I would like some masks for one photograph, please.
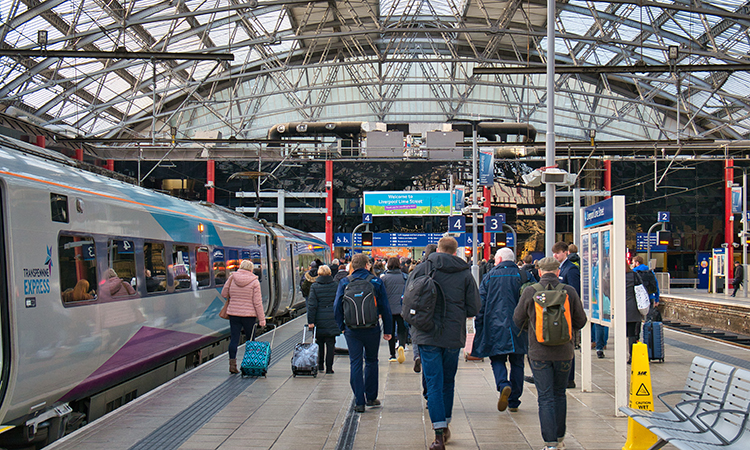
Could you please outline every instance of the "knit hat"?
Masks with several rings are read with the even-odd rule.
[[[554,271],[559,269],[559,262],[553,257],[546,257],[541,259],[538,263],[539,270],[550,272]]]

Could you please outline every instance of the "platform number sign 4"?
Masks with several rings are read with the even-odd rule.
[[[448,216],[448,232],[465,232],[465,217],[461,215],[457,215],[455,216]]]
[[[663,211],[659,211],[658,214],[658,222],[670,222],[670,212]]]
[[[372,223],[372,213],[364,213],[363,216],[363,223],[370,224],[368,223]]]

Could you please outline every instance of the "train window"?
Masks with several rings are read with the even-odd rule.
[[[136,272],[135,251],[134,242],[127,240],[110,240],[108,244],[108,267],[113,269],[121,280],[129,282],[133,288],[136,288]]]
[[[189,247],[185,245],[173,245],[172,255],[173,257],[173,268],[175,283],[175,290],[183,290],[191,288],[191,270],[189,252]]]
[[[68,206],[68,200],[67,196],[53,193],[50,194],[51,202],[51,220],[57,222],[69,223]]]
[[[93,236],[84,236],[60,235],[58,242],[58,255],[60,278],[60,287],[63,304],[73,304],[97,299],[97,292],[96,251]]]
[[[144,259],[146,270],[146,284],[147,292],[158,292],[166,290],[167,282],[167,276],[165,260],[164,245],[163,243],[145,241],[144,246]]]
[[[238,270],[240,262],[239,258],[239,254],[238,250],[234,249],[227,249],[226,252],[227,259],[226,260],[226,271],[230,274]]]
[[[198,287],[204,287],[210,285],[209,256],[207,247],[197,247],[195,251],[196,267],[195,266],[196,278]]]
[[[224,284],[227,278],[224,248],[214,248],[213,253],[213,268],[215,285],[220,286]]]

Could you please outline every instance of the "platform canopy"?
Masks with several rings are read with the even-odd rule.
[[[100,138],[142,138],[175,136],[186,138],[220,136],[247,139],[265,138],[271,126],[285,122],[346,121],[401,123],[440,123],[463,119],[495,119],[532,124],[542,134],[546,129],[547,2],[539,0],[285,0],[3,0],[0,5],[0,111],[68,134]],[[682,138],[747,139],[750,134],[750,31],[750,3],[745,0],[566,1],[556,3],[556,62],[559,67],[617,67],[674,65],[676,70],[645,72],[598,70],[556,74],[556,135],[559,140],[588,140],[592,130],[603,140],[646,140],[675,139],[678,127]],[[475,73],[475,68],[509,69],[536,67],[538,73]],[[47,31],[46,44],[40,43],[39,30]]]

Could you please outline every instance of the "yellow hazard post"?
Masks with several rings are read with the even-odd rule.
[[[632,349],[631,372],[629,404],[630,408],[648,411],[654,410],[648,353],[647,345],[643,343],[635,343]],[[649,448],[657,442],[658,438],[646,428],[629,417],[628,422],[627,441],[621,450],[644,450]]]

